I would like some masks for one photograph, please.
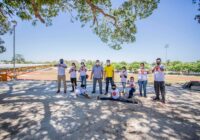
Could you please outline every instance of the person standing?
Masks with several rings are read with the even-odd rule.
[[[93,94],[96,93],[96,84],[97,80],[99,84],[99,90],[101,95],[102,93],[102,84],[103,72],[103,68],[100,64],[100,61],[98,60],[96,60],[96,64],[93,66],[91,74],[91,75],[90,79],[91,77],[91,81],[93,77],[93,91],[92,92]]]
[[[159,95],[161,91],[162,100],[161,100],[164,104],[165,102],[165,78],[164,71],[165,69],[163,65],[161,65],[161,60],[162,59],[158,58],[156,60],[156,66],[154,67],[152,71],[154,74],[154,87],[156,95],[157,96],[153,99],[156,100],[160,100],[160,99]]]
[[[61,83],[61,81],[63,81],[64,89],[64,93],[68,92],[67,91],[66,79],[65,70],[67,67],[67,66],[68,65],[64,64],[64,60],[62,59],[61,58],[59,64],[53,65],[58,68],[57,74],[58,88],[57,92],[55,93],[60,93]]]
[[[81,62],[81,66],[79,70],[80,75],[81,85],[84,85],[86,89],[86,87],[87,73],[87,69],[84,63],[85,62]]]
[[[125,66],[121,68],[123,69],[122,70],[120,74],[121,81],[123,90],[123,93],[126,93],[126,89],[127,77],[127,71]]]
[[[144,97],[147,97],[146,91],[147,81],[147,76],[148,72],[145,68],[145,64],[143,63],[140,64],[140,69],[138,71],[138,82],[139,88],[140,96],[143,96],[142,91],[143,89],[144,93]]]
[[[75,63],[72,63],[72,66],[69,71],[70,75],[71,82],[72,86],[72,90],[69,92],[74,92],[77,86],[77,77],[76,72],[77,74],[76,65]]]
[[[104,77],[106,81],[106,90],[105,95],[109,94],[108,93],[109,85],[110,82],[111,86],[114,84],[114,67],[111,65],[110,60],[107,60],[106,63],[106,67],[104,69]]]

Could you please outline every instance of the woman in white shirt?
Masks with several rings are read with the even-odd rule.
[[[147,97],[146,92],[147,80],[147,76],[148,72],[145,68],[145,64],[143,63],[140,64],[140,69],[138,71],[138,82],[139,86],[140,96],[143,96],[142,91],[143,89],[144,93],[144,97]]]
[[[81,85],[85,85],[85,89],[86,87],[87,73],[87,69],[84,63],[85,62],[81,62],[81,66],[79,70],[80,75]]]
[[[69,92],[74,92],[75,88],[76,90],[77,84],[77,77],[76,72],[77,72],[75,63],[72,63],[72,66],[69,71],[70,75],[70,77],[72,85],[72,90]]]
[[[122,67],[122,70],[120,74],[121,81],[123,89],[123,93],[127,92],[126,91],[127,75],[127,72],[126,67]]]

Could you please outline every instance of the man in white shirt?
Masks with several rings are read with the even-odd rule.
[[[60,93],[61,83],[61,79],[63,81],[64,89],[64,93],[68,92],[67,91],[66,79],[65,70],[67,67],[67,66],[68,65],[64,64],[64,60],[62,59],[60,59],[60,63],[55,65],[55,67],[59,68],[58,69],[58,73],[57,71],[58,76],[57,77],[58,85],[58,89],[57,93]]]
[[[165,102],[165,76],[164,71],[165,69],[163,65],[161,65],[161,60],[162,59],[158,58],[156,60],[156,66],[154,67],[152,71],[154,74],[154,87],[156,95],[156,98],[153,100],[160,100],[159,95],[161,91],[162,101],[164,104]]]

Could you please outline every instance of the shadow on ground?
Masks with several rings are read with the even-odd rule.
[[[184,90],[174,87],[168,87],[167,98],[167,104],[156,103],[151,101],[152,92],[150,92],[148,98],[143,98],[135,97],[143,103],[138,105],[107,101],[97,101],[96,98],[97,95],[93,95],[91,100],[83,98],[76,98],[72,93],[56,95],[56,83],[48,81],[16,81],[3,84],[0,96],[0,139],[52,139],[50,140],[83,139],[87,140],[90,139],[151,139],[190,139],[195,140],[200,139],[200,93]],[[148,91],[153,91],[151,86]]]

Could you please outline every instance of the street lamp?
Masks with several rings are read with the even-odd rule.
[[[15,67],[16,69],[15,62],[16,64],[15,60],[16,62],[15,57],[15,29],[17,25],[17,22],[16,21],[12,21],[13,25],[13,68],[14,72],[13,70],[14,78],[15,80],[16,76],[16,70]]]

